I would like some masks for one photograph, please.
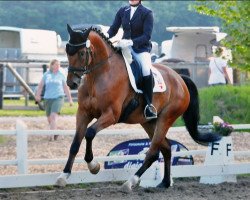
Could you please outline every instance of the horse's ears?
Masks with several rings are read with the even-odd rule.
[[[71,25],[67,24],[67,29],[69,34],[70,34],[74,31],[73,30],[70,26]]]

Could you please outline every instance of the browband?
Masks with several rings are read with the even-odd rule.
[[[85,42],[78,44],[73,44],[69,42],[67,43],[71,46],[80,47],[78,46],[83,46],[84,45],[85,47],[87,42]]]

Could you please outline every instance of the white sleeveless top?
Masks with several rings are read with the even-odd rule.
[[[224,84],[226,83],[224,74],[223,69],[225,67],[227,67],[227,61],[222,59],[223,58],[212,58],[209,64],[209,67],[211,72],[208,82],[209,86],[211,84],[216,84],[220,83]]]

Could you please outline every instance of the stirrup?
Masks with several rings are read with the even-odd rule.
[[[146,119],[153,119],[157,118],[157,111],[153,104],[149,104],[151,105],[146,105],[145,109],[144,110],[144,115]],[[149,113],[147,113],[148,110]],[[148,114],[150,115],[147,115]]]

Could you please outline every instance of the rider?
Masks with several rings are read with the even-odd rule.
[[[109,38],[110,38],[116,35],[121,25],[124,31],[123,38],[118,44],[121,48],[130,47],[132,54],[135,58],[140,64],[142,68],[143,80],[142,88],[147,105],[144,110],[144,114],[146,119],[150,119],[157,118],[157,112],[155,108],[152,103],[153,89],[153,76],[151,70],[151,58],[150,53],[152,46],[150,41],[153,28],[153,15],[152,11],[145,7],[141,4],[141,0],[129,0],[129,6],[125,6],[120,8],[116,15],[113,23],[108,31]]]

